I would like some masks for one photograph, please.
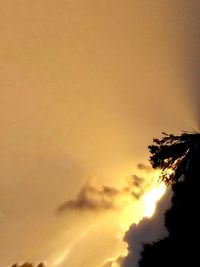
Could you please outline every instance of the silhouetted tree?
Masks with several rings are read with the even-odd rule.
[[[162,170],[160,177],[164,182],[168,185],[172,183],[176,183],[185,172],[192,153],[197,143],[200,139],[200,133],[187,133],[185,132],[179,136],[176,136],[171,134],[167,134],[163,132],[164,137],[161,140],[157,139],[153,139],[154,144],[148,147],[151,154],[150,158],[150,162],[153,168],[158,168]]]
[[[164,137],[160,140],[154,138],[154,144],[148,147],[151,153],[150,161],[153,167],[161,169],[160,179],[168,185],[172,186],[173,193],[171,209],[168,210],[165,215],[165,225],[169,232],[169,236],[152,244],[145,244],[143,250],[139,264],[140,267],[163,267],[168,266],[173,267],[196,266],[200,265],[198,246],[195,241],[199,242],[198,237],[200,233],[199,228],[198,209],[199,211],[199,197],[200,165],[200,133],[184,133],[179,136],[169,135],[164,133]]]

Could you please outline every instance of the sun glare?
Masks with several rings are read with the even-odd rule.
[[[121,221],[120,225],[123,231],[123,232],[118,235],[120,240],[121,234],[123,237],[123,233],[128,230],[130,226],[133,222],[137,224],[141,219],[145,217],[149,218],[152,217],[156,209],[156,205],[159,200],[161,199],[164,194],[166,190],[166,186],[164,182],[162,182],[158,183],[159,178],[160,174],[160,171],[155,171],[153,177],[154,175],[154,180],[150,186],[149,190],[145,192],[143,196],[139,201],[135,201],[131,198],[124,199],[120,198],[120,200],[122,203],[120,206],[125,203],[122,214],[121,215]]]
[[[160,171],[152,173],[152,177],[151,184],[148,185],[148,189],[140,199],[135,199],[130,192],[122,194],[117,198],[115,203],[118,208],[108,213],[104,212],[104,220],[107,220],[108,224],[112,223],[117,231],[114,234],[115,241],[120,251],[120,255],[126,256],[128,253],[127,246],[126,242],[123,241],[125,232],[128,231],[129,227],[133,224],[137,224],[145,217],[151,218],[155,211],[157,202],[164,194],[166,190],[166,186],[164,182],[158,183],[158,178],[160,174]],[[76,248],[76,245],[86,237],[92,228],[96,225],[97,229],[101,225],[93,223],[95,224],[90,225],[86,231],[83,231],[82,235],[78,236],[78,238],[71,242],[67,247],[63,248],[62,254],[59,250],[58,255],[54,255],[49,261],[49,265],[53,267],[62,266],[66,262],[68,257],[73,253]],[[114,258],[110,258],[103,262],[103,266],[119,267],[120,265],[119,261]],[[115,222],[113,222],[113,218],[115,218]],[[87,240],[85,240],[85,241],[87,245]],[[112,220],[111,216],[112,214]]]
[[[143,200],[143,201],[145,205],[144,217],[148,217],[148,218],[152,217],[154,213],[156,208],[156,204],[159,199],[163,196],[166,190],[166,186],[164,182],[162,182],[158,187],[153,189],[144,195]]]
[[[159,183],[157,182],[160,175],[160,171],[155,171],[153,176],[154,180],[150,186],[149,191],[147,191],[139,201],[133,201],[133,199],[128,200],[124,203],[128,204],[125,206],[121,215],[120,227],[120,231],[117,233],[116,238],[120,243],[121,241],[121,253],[124,257],[128,254],[128,250],[126,242],[123,241],[125,232],[128,231],[129,227],[133,224],[138,224],[142,219],[146,217],[148,218],[152,217],[156,209],[156,205],[159,199],[161,199],[164,194],[166,191],[166,186],[164,182]],[[109,258],[103,264],[103,266],[117,267],[121,266],[118,260]]]

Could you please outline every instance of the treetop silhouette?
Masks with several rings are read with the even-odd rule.
[[[190,133],[184,132],[178,136],[172,134],[168,134],[163,131],[163,138],[159,139],[153,138],[154,145],[147,146],[151,154],[150,158],[150,162],[153,168],[157,169],[157,168],[161,169],[160,180],[165,182],[167,185],[175,183],[180,179],[182,174],[184,174],[186,170],[193,150],[198,141],[200,141],[200,132]]]

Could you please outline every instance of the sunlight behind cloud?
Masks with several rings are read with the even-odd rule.
[[[146,171],[145,179],[150,181],[149,186],[145,190],[141,198],[137,201],[131,201],[125,206],[120,215],[119,218],[120,229],[116,236],[118,240],[122,243],[119,251],[118,249],[118,256],[114,255],[114,256],[107,259],[102,263],[102,267],[117,267],[122,266],[123,259],[128,255],[128,250],[127,243],[124,239],[125,233],[128,232],[132,225],[138,225],[143,219],[148,220],[148,218],[152,217],[156,209],[157,203],[162,197],[166,191],[166,186],[164,182],[159,182],[160,171],[155,171],[149,167],[147,172],[147,167],[145,167],[145,173]]]
[[[156,208],[156,204],[159,199],[163,196],[166,190],[166,186],[164,182],[162,182],[159,186],[153,189],[144,195],[143,200],[143,201],[145,204],[145,206],[144,217],[148,217],[148,218],[152,217],[154,213]]]
[[[19,262],[27,259],[35,262],[52,257],[63,267],[98,267],[98,262],[104,262],[108,258],[114,258],[122,252],[116,240],[122,245],[124,233],[132,223],[137,223],[143,218],[146,207],[146,216],[151,216],[155,207],[157,191],[150,192],[145,203],[141,200],[144,195],[158,185],[147,179],[148,186],[142,193],[137,186],[140,201],[132,198],[129,185],[122,187],[124,179],[134,173],[134,164],[147,160],[148,154],[147,146],[161,130],[175,133],[181,129],[188,130],[192,127],[196,127],[196,110],[199,110],[198,73],[199,26],[199,1],[164,1],[160,0],[150,1],[117,1],[113,0],[107,1],[80,0],[72,1],[16,1],[2,0],[0,14],[1,35],[0,50],[0,76],[1,94],[0,117],[1,123],[0,178],[0,266],[5,266],[13,262]],[[84,180],[90,174],[99,177],[100,182],[107,187],[93,188],[89,185],[81,191]],[[89,226],[97,221],[97,207],[102,221],[83,238],[75,242]],[[57,216],[56,210],[62,203],[66,204],[63,210],[63,216]],[[101,209],[109,204],[112,210]],[[93,207],[93,211],[88,211],[88,207]],[[77,198],[78,191],[82,193]],[[109,190],[114,187],[118,190]]]
[[[160,185],[158,182],[158,172],[143,164],[143,168],[138,167],[138,175],[133,175],[125,180],[124,185],[121,189],[119,188],[105,186],[104,184],[98,186],[98,182],[93,184],[89,183],[83,184],[83,188],[80,192],[86,191],[92,193],[88,199],[87,197],[87,203],[93,201],[93,198],[96,198],[96,193],[101,193],[101,197],[106,198],[108,197],[107,193],[112,192],[112,198],[109,198],[110,203],[113,208],[109,209],[93,209],[89,204],[80,209],[80,205],[73,206],[73,209],[64,209],[62,213],[58,214],[60,219],[63,216],[67,216],[73,213],[78,215],[77,220],[80,215],[86,217],[89,215],[94,216],[93,221],[89,222],[83,228],[80,224],[80,234],[76,237],[72,238],[71,242],[65,246],[64,241],[59,250],[47,261],[49,266],[56,267],[62,267],[69,262],[74,266],[78,267],[84,262],[84,266],[110,266],[114,266],[119,263],[120,260],[127,255],[127,245],[124,241],[124,235],[132,224],[137,224],[144,218],[147,207],[147,203],[144,203],[143,198],[152,192],[157,197],[151,199],[151,204],[156,206],[156,202],[161,195],[159,192]],[[102,254],[95,247],[96,242],[98,242],[98,247],[103,246],[106,244],[106,252],[102,249]],[[140,190],[139,198],[135,197],[135,189]],[[77,198],[71,201],[76,204],[80,194],[77,194]],[[74,256],[79,252],[80,254],[78,259]],[[103,234],[103,240],[100,239]],[[89,248],[90,254],[87,253]],[[98,258],[95,257],[98,253]],[[116,256],[119,255],[119,260]],[[129,186],[126,185],[128,181]],[[96,221],[94,224],[94,218]],[[117,258],[117,260],[111,260]]]

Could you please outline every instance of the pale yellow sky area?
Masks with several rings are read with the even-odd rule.
[[[54,262],[64,255],[68,258],[67,265],[74,267],[97,267],[108,258],[117,256],[121,251],[122,242],[116,243],[117,230],[126,218],[114,211],[99,214],[72,211],[60,216],[55,215],[57,208],[64,202],[75,197],[88,176],[95,176],[99,184],[121,187],[125,182],[125,178],[138,172],[136,165],[141,162],[146,163],[149,157],[147,147],[155,136],[159,136],[162,131],[177,132],[197,127],[197,98],[194,91],[197,82],[191,71],[197,68],[196,52],[199,46],[199,36],[197,31],[199,20],[199,1],[131,0],[83,0],[0,0],[0,163],[0,266],[4,266],[13,262],[27,260],[39,261],[45,259]],[[133,222],[137,220],[143,211],[139,209],[141,203],[137,202]],[[66,267],[66,263],[57,263],[57,267]]]

